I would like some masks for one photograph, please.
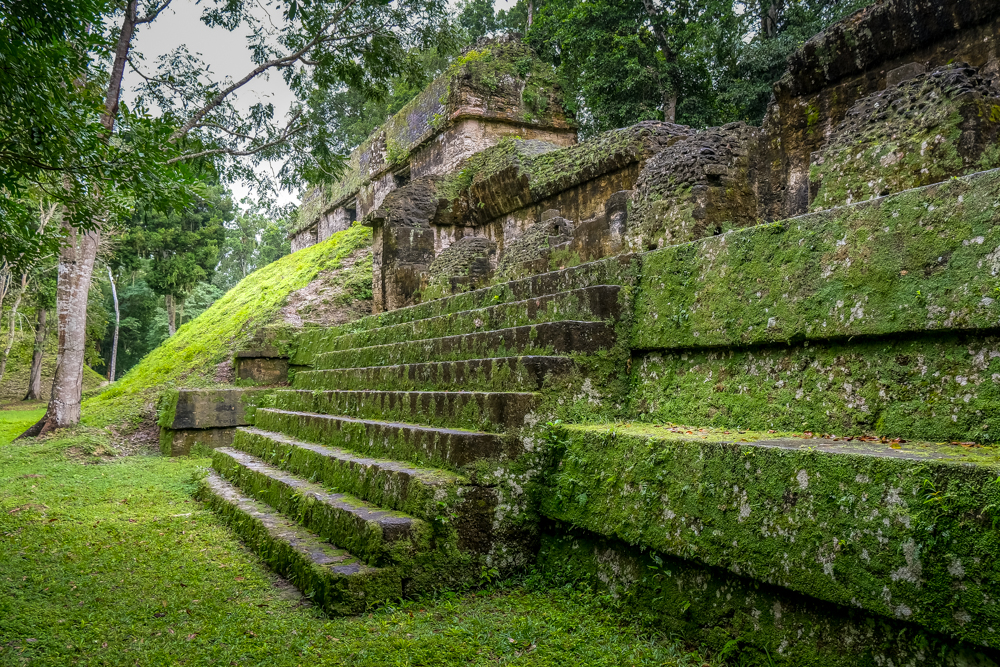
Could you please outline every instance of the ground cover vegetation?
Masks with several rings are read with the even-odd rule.
[[[0,664],[77,665],[233,664],[246,665],[411,665],[460,664],[564,665],[571,661],[589,665],[704,665],[705,659],[674,641],[632,624],[613,599],[570,584],[553,590],[551,580],[538,573],[512,582],[490,584],[478,590],[401,601],[356,617],[328,619],[264,567],[211,513],[190,496],[209,460],[202,457],[114,456],[103,431],[82,426],[33,441],[10,442],[11,437],[38,418],[39,411],[0,411],[0,538],[5,556],[0,563]]]

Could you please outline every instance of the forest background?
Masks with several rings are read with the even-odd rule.
[[[139,8],[137,1],[0,0],[0,81],[0,307],[0,403],[30,398],[46,400],[57,346],[55,316],[59,268],[70,236],[89,232],[98,218],[102,231],[86,302],[85,387],[95,388],[113,372],[117,379],[246,276],[290,252],[288,233],[297,206],[276,204],[282,191],[294,193],[337,177],[346,155],[447,67],[458,54],[485,38],[515,31],[557,70],[569,109],[579,124],[581,138],[645,120],[666,120],[701,128],[739,121],[759,124],[788,55],[824,27],[870,3],[866,0],[520,0],[502,10],[488,0],[462,0],[451,6],[439,2],[403,3],[404,13],[384,20],[386,43],[365,49],[350,45],[323,69],[306,58],[281,69],[297,99],[284,115],[265,102],[241,109],[227,101],[211,111],[224,114],[215,127],[174,140],[191,101],[210,99],[229,80],[213,80],[211,66],[183,45],[149,63],[136,46],[124,61],[140,77],[132,106],[114,110],[121,120],[112,132],[95,122],[108,107],[102,97],[122,15],[133,11],[136,26],[170,9],[170,0]],[[273,4],[271,19],[284,22],[282,30],[253,29],[247,40],[255,62],[267,62],[277,44],[292,50],[319,12],[320,0],[282,0]],[[201,21],[227,31],[255,23],[250,2],[207,2]],[[157,142],[188,151],[183,155],[141,149]],[[253,195],[234,202],[233,184]],[[387,11],[388,3],[366,0],[372,11]],[[93,209],[94,190],[102,192],[100,212]]]

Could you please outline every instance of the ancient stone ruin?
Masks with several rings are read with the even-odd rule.
[[[1000,438],[1000,6],[991,1],[886,0],[813,37],[791,58],[761,128],[738,124],[702,130],[650,121],[578,142],[552,71],[516,39],[498,40],[470,51],[356,151],[340,184],[309,194],[293,242],[300,249],[356,221],[373,228],[375,314],[348,324],[275,338],[255,363],[287,377],[289,388],[241,398],[175,397],[163,423],[168,451],[187,423],[228,430],[200,493],[264,559],[331,613],[352,613],[396,597],[478,583],[485,573],[508,574],[529,563],[605,588],[673,633],[728,651],[751,651],[793,665],[995,665],[1000,654],[1000,456],[989,444]]]

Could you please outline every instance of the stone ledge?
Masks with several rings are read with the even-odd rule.
[[[1000,547],[1000,533],[993,528],[1000,519],[1000,455],[996,449],[943,445],[784,438],[777,435],[669,427],[609,425],[569,428],[568,447],[541,505],[545,515],[604,536],[792,590],[827,602],[859,608],[992,648],[1000,647],[1000,611],[991,599],[1000,584],[1000,567],[993,556]]]
[[[644,254],[633,346],[643,349],[724,347],[927,331],[981,330],[1000,327],[1000,170],[992,170],[870,201],[762,225]]]

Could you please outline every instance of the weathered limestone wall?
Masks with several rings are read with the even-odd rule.
[[[540,62],[530,49],[514,37],[503,37],[479,45],[468,51],[412,101],[384,123],[382,127],[352,152],[344,175],[333,185],[315,189],[307,194],[300,209],[298,222],[290,234],[297,249],[323,239],[316,229],[321,218],[341,208],[354,213],[354,219],[362,219],[381,205],[387,194],[411,179],[451,172],[462,160],[508,136],[543,140],[562,147],[576,142],[575,127],[563,109],[561,93],[553,68]]]
[[[807,212],[809,205],[809,174],[812,154],[832,138],[835,130],[856,102],[916,74],[961,61],[979,69],[980,75],[993,82],[1000,80],[1000,6],[992,0],[963,0],[959,2],[941,2],[937,0],[889,0],[871,6],[807,41],[789,60],[789,69],[774,86],[774,98],[762,128],[758,159],[761,218],[775,220]]]
[[[467,160],[462,169],[442,177],[432,176],[416,179],[388,196],[382,206],[370,214],[364,222],[374,227],[377,248],[374,269],[375,311],[391,310],[452,293],[441,291],[444,284],[455,290],[474,289],[491,281],[502,281],[620,253],[627,206],[620,195],[609,211],[607,203],[618,193],[632,189],[647,159],[691,134],[688,128],[666,123],[648,122],[602,134],[584,143],[563,148],[539,140],[507,139]],[[484,237],[496,245],[496,272],[470,281],[461,275],[441,276],[430,273],[435,258],[457,241],[466,236]],[[467,265],[439,262],[435,269]],[[553,220],[565,221],[552,228]]]

